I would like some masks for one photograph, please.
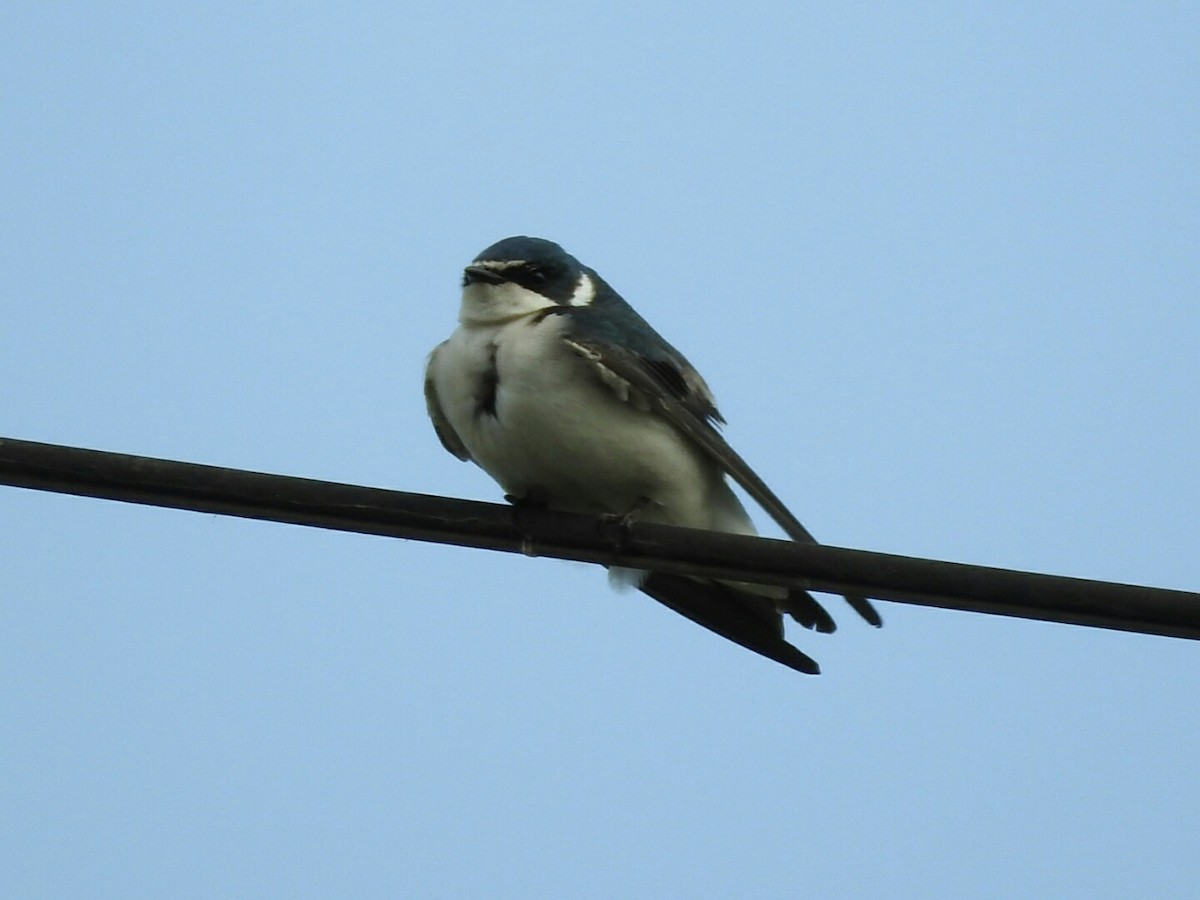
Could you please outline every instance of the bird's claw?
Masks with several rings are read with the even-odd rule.
[[[520,551],[525,556],[537,556],[531,535],[532,529],[526,526],[526,514],[534,511],[545,510],[547,506],[546,502],[539,498],[528,495],[521,497],[505,493],[504,500],[512,505],[512,527],[520,539]]]
[[[603,513],[599,517],[603,534],[610,540],[614,555],[618,556],[624,551],[625,541],[639,517],[650,504],[649,498],[642,497],[626,511],[619,513]]]

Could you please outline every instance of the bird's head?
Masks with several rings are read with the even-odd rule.
[[[556,243],[539,238],[516,236],[499,241],[483,251],[464,269],[462,305],[460,320],[468,324],[489,324],[511,320],[559,306],[570,307],[588,306],[595,299],[597,286],[594,274]]]

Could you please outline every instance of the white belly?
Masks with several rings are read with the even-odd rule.
[[[589,513],[623,514],[639,508],[638,519],[699,528],[752,533],[754,528],[715,463],[663,419],[620,399],[560,337],[563,319],[552,314],[539,320],[529,317],[496,326],[461,326],[431,360],[431,375],[443,413],[476,462],[512,496],[540,501],[554,508]],[[496,374],[494,414],[481,409],[481,395],[488,390],[493,361]]]

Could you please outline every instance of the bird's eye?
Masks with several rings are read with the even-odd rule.
[[[529,280],[536,284],[544,284],[550,279],[550,274],[547,268],[543,266],[530,266],[528,270],[528,276]]]

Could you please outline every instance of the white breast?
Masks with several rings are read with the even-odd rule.
[[[664,419],[621,399],[562,338],[564,319],[557,315],[524,317],[489,326],[464,323],[430,360],[430,376],[444,415],[475,461],[511,495],[542,501],[554,508],[590,513],[624,514],[639,506],[642,520],[753,534],[753,526],[714,463]],[[483,407],[486,394],[494,387],[494,415]]]

